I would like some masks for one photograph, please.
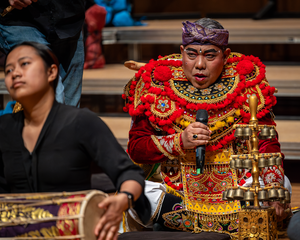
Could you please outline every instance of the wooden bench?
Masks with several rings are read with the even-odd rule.
[[[262,21],[258,21],[250,19],[214,19],[221,23],[230,33],[229,43],[288,43],[300,43],[300,19],[281,19],[270,19]],[[140,43],[152,43],[150,44],[166,43],[181,44],[182,22],[186,19],[176,20],[153,20],[145,21],[146,26],[114,27],[106,27],[102,30],[103,36],[103,44],[113,44],[124,43],[129,44]],[[188,19],[192,22],[198,19]]]
[[[250,19],[217,19],[225,28],[229,30],[229,44],[255,44],[259,43],[264,44],[282,44],[300,44],[300,19],[281,19],[269,19],[261,21],[257,21]],[[181,20],[153,20],[145,21],[146,26],[118,27],[105,27],[102,32],[103,34],[103,44],[129,44],[129,57],[135,60],[138,59],[139,54],[137,44],[163,44],[167,43],[174,44],[181,44],[182,23],[185,19]],[[188,19],[191,21],[195,21],[197,19]]]

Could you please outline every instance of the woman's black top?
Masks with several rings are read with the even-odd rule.
[[[86,109],[79,109],[54,102],[53,106],[48,116],[42,129],[33,152],[29,152],[24,145],[22,134],[24,123],[24,116],[23,111],[17,113],[4,115],[0,117],[0,192],[22,193],[33,192],[48,192],[77,191],[90,189],[91,185],[91,162],[94,161],[110,178],[118,190],[123,181],[129,180],[134,180],[140,183],[144,188],[144,182],[143,171],[130,160],[127,154],[119,144],[109,129],[103,121],[92,112]]]

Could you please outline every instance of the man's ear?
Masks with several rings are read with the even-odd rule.
[[[57,65],[53,64],[48,68],[48,82],[51,82],[55,80],[57,76],[58,72],[58,68]]]
[[[180,45],[180,50],[182,55],[184,51],[184,46],[182,45]]]
[[[226,49],[223,53],[224,59],[223,61],[225,62],[223,62],[225,66],[227,62],[227,60],[231,52],[231,49],[230,48],[226,48]]]

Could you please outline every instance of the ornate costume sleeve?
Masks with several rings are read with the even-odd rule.
[[[154,129],[150,124],[146,117],[135,117],[132,127],[129,133],[128,153],[133,161],[139,163],[149,163],[151,164],[165,161],[169,159],[172,159],[179,155],[185,155],[180,145],[181,138],[180,133],[176,133],[171,135],[159,136],[159,132]]]
[[[276,185],[276,183],[278,183],[283,184],[284,176],[283,163],[280,167],[275,166],[271,167],[267,167],[262,170],[261,176],[264,182],[265,186]],[[259,152],[262,153],[281,153],[280,144],[278,140],[278,133],[276,138],[271,140],[260,140],[259,143]],[[275,126],[276,125],[270,116],[271,115],[267,115],[267,116],[260,120],[258,124],[274,125]],[[284,158],[284,156],[282,153],[282,158]]]

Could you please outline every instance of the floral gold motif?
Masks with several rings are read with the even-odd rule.
[[[233,76],[237,71],[231,67],[232,68],[225,69],[225,75],[228,75]]]
[[[169,103],[168,105],[168,100],[159,100],[158,103],[160,104],[157,105],[157,109],[159,109],[163,112],[165,112],[166,108],[170,108]]]
[[[201,93],[204,95],[209,95],[211,93],[212,89],[208,88],[206,89],[200,89]]]
[[[183,78],[183,71],[181,70],[182,71],[178,70],[174,70],[174,72],[172,74],[176,80],[178,78]]]
[[[219,91],[223,91],[221,90],[225,89],[225,87],[223,83],[217,83],[216,85],[215,83],[214,89],[218,90]]]
[[[189,85],[187,89],[187,91],[190,91],[188,92],[195,93],[193,92],[198,91],[198,89],[191,85]]]

